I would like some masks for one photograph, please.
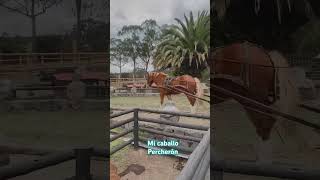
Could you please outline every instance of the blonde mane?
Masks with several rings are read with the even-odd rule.
[[[286,59],[282,54],[277,51],[273,51],[269,52],[270,57],[273,62],[275,69],[275,93],[279,95],[279,99],[278,100],[275,104],[281,111],[287,113],[291,113],[295,112],[296,108],[297,108],[300,101],[298,89],[297,84],[293,78],[292,71]],[[277,87],[279,87],[279,92],[277,92]]]

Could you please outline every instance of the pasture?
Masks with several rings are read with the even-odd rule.
[[[131,108],[135,108],[139,107],[140,108],[153,109],[160,110],[160,100],[159,96],[138,97],[134,97],[130,96],[131,97],[111,97],[110,101],[111,107],[116,108],[126,108],[130,109]],[[172,96],[173,101],[175,102],[176,106],[180,111],[185,112],[190,112],[190,105],[185,95],[175,95],[177,96]],[[208,114],[210,111],[210,104],[206,102],[203,102],[198,108],[198,109],[197,113],[201,113]],[[164,104],[168,101],[165,97]],[[208,96],[203,98],[209,100]]]

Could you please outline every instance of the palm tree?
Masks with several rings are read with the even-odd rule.
[[[163,34],[162,39],[164,39],[157,47],[156,52],[154,58],[154,65],[156,68],[175,67],[180,67],[185,60],[189,60],[189,66],[193,63],[195,63],[197,67],[205,62],[208,57],[208,53],[210,44],[210,19],[207,11],[203,11],[198,13],[198,17],[195,21],[191,11],[188,19],[184,14],[185,22],[183,22],[177,18],[175,19],[180,26],[174,25],[169,26],[163,30]]]
[[[276,49],[286,53],[296,53],[295,46],[291,36],[294,33],[309,22],[316,22],[320,15],[320,4],[320,0],[240,0],[242,1],[234,0],[215,0],[211,9],[211,13],[214,17],[211,25],[213,29],[213,33],[212,46],[216,47],[234,42],[246,40],[260,45],[267,49]]]
[[[260,0],[250,0],[254,5],[254,9],[256,14],[259,14],[260,10],[271,3],[275,5],[273,10],[277,13],[279,23],[281,23],[282,19],[282,15],[284,11],[289,11],[290,13],[293,9],[296,12],[300,13],[304,13],[307,17],[312,18],[316,15],[315,14],[319,15],[320,14],[320,10],[311,7],[314,7],[319,6],[319,1],[315,0],[270,0],[266,1]],[[230,0],[214,0],[214,3],[212,4],[213,8],[217,13],[219,17],[223,17],[225,15],[227,8],[231,6],[233,3],[237,3],[236,1]]]

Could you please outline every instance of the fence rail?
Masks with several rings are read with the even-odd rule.
[[[214,180],[223,180],[223,172],[228,173],[239,174],[250,175],[270,177],[282,178],[300,180],[320,180],[320,173],[319,169],[306,169],[300,168],[281,165],[258,165],[254,162],[243,162],[239,161],[223,160],[217,156],[217,155],[212,148],[211,153],[213,154],[210,167],[212,168]]]
[[[12,89],[12,92],[13,98],[17,98],[17,92],[27,92],[46,91],[52,91],[53,94],[52,95],[48,95],[45,97],[50,97],[54,96],[56,98],[66,97],[67,95],[66,91],[68,86],[53,86],[47,85],[45,86],[41,86],[27,87],[19,86],[15,88]],[[86,92],[85,97],[88,98],[99,98],[97,97],[103,98],[107,97],[107,88],[106,86],[96,85],[86,85]]]
[[[43,156],[37,161],[29,161],[5,166],[0,168],[0,179],[4,179],[13,178],[19,176],[25,175],[38,170],[59,164],[71,160],[76,159],[75,177],[79,179],[81,178],[87,180],[88,180],[88,175],[90,175],[90,159],[92,156],[109,158],[108,150],[104,149],[100,149],[89,147],[83,148],[77,148],[73,150],[60,151],[56,152]]]
[[[93,62],[102,62],[106,63],[107,61],[108,53],[96,52],[87,53],[83,52],[79,52],[81,53],[0,53],[0,64],[5,65],[23,65],[40,64],[56,62],[60,63],[71,62],[78,62],[82,61]]]
[[[209,180],[210,178],[210,167],[209,169],[210,161],[210,130],[208,130],[203,138],[189,158],[187,162],[179,176],[178,176],[176,180],[204,180]]]
[[[161,120],[151,118],[147,118],[139,117],[139,112],[155,113],[160,114],[167,114],[179,116],[190,117],[205,119],[209,120],[211,116],[205,115],[198,115],[187,113],[176,112],[166,111],[162,111],[146,109],[132,109],[126,110],[128,109],[110,108],[116,110],[121,110],[121,112],[111,115],[110,118],[114,118],[122,116],[133,112],[133,117],[128,119],[119,121],[115,123],[110,126],[110,130],[114,129],[126,124],[134,122],[133,128],[123,132],[111,138],[111,142],[117,139],[130,133],[133,133],[133,137],[132,142],[136,148],[140,146],[139,141],[144,145],[147,140],[146,138],[139,137],[139,131],[143,131],[155,134],[162,135],[170,137],[174,137],[178,139],[191,140],[189,141],[199,142],[202,140],[199,138],[183,135],[178,135],[171,133],[163,133],[163,132],[139,126],[139,122],[147,122],[160,124],[164,124],[172,126],[198,130],[206,131],[210,128],[206,126],[195,125],[180,123],[172,122]],[[110,154],[114,154],[121,149],[130,144],[130,143],[126,142],[126,143],[121,144],[113,149]],[[192,152],[192,149],[190,148],[177,147],[177,149],[186,152]]]
[[[126,142],[119,145],[112,149],[110,153],[111,155],[115,153],[125,147],[133,143],[135,148],[140,147],[155,149],[158,149],[154,147],[148,147],[146,142],[148,139],[143,137],[139,137],[139,131],[142,131],[165,136],[184,140],[188,140],[196,142],[200,142],[197,146],[195,150],[191,148],[179,146],[170,148],[178,150],[181,152],[191,153],[189,164],[193,164],[193,161],[197,162],[198,167],[194,172],[196,179],[203,179],[202,177],[208,176],[209,168],[209,162],[210,152],[208,148],[210,143],[209,142],[210,133],[209,132],[209,127],[205,126],[193,125],[167,121],[151,118],[147,118],[139,117],[139,112],[149,113],[164,114],[196,118],[210,120],[210,115],[199,115],[187,113],[166,111],[153,110],[147,109],[133,109],[111,108],[113,110],[120,110],[121,112],[111,115],[111,118],[119,117],[133,112],[133,117],[126,120],[122,120],[118,122],[111,125],[109,129],[113,129],[129,123],[134,122],[133,127],[128,130],[121,133],[111,138],[111,142],[130,133],[133,133],[133,138]],[[165,133],[161,131],[155,130],[148,128],[139,126],[139,122],[147,122],[151,123],[164,124],[172,126],[198,130],[207,131],[206,135],[202,139],[190,136],[182,135],[177,135],[173,133]],[[189,169],[196,167],[195,165],[186,165],[189,167],[185,167],[182,173],[182,180],[188,180],[189,174],[193,172]],[[204,147],[205,147],[205,151],[209,152],[202,153]]]
[[[0,67],[1,71],[6,73],[2,73],[2,75],[7,75],[13,72],[36,71],[43,70],[47,70],[61,68],[75,68],[81,65],[88,65],[92,66],[95,65],[99,65],[108,63],[108,59],[109,57],[108,53],[96,52],[89,53],[81,52],[79,53],[28,53],[6,54],[0,53]]]

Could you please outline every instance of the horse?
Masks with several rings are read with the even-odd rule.
[[[154,83],[159,90],[160,94],[160,104],[162,107],[164,100],[165,95],[167,97],[169,101],[173,101],[171,95],[176,95],[181,93],[185,94],[191,106],[191,112],[194,113],[196,112],[196,108],[201,102],[198,98],[202,98],[204,93],[200,80],[198,78],[187,75],[178,76],[173,78],[162,72],[148,72],[150,73],[146,73],[147,85],[150,87],[152,87]]]
[[[287,113],[291,113],[295,111],[299,102],[298,90],[293,79],[290,79],[291,73],[289,65],[283,55],[276,51],[268,51],[252,43],[245,41],[246,42],[235,43],[222,47],[218,47],[212,51],[209,64],[210,64],[213,77],[211,81],[213,85],[221,87],[229,91],[271,107],[277,107],[281,111]],[[276,116],[269,116],[265,114],[258,113],[249,109],[245,109],[248,117],[254,126],[257,134],[260,138],[260,143],[257,158],[257,162],[262,163],[271,163],[272,146],[270,140],[271,131],[277,120],[283,120]],[[213,103],[214,104],[220,103],[231,98],[226,94],[219,92],[214,92]],[[246,106],[246,102],[239,100],[237,100],[241,105]]]

